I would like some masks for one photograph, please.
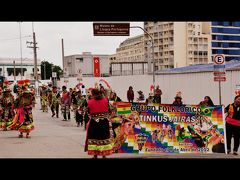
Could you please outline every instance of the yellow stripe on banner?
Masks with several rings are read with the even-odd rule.
[[[128,107],[124,108],[117,108],[117,111],[130,111],[131,109],[131,107]]]
[[[88,145],[88,150],[93,150],[102,151],[111,150],[113,147],[114,143],[111,143],[107,145]]]

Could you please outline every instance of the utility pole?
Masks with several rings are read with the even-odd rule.
[[[22,61],[22,41],[21,28],[21,22],[19,22],[19,26],[20,40],[20,47],[21,61],[21,81],[22,79],[23,74]]]
[[[153,36],[148,33],[145,29],[139,26],[130,26],[130,28],[139,28],[143,30],[151,39],[152,49],[152,57],[153,71],[153,85],[155,89],[155,66],[154,51],[154,40]]]
[[[44,80],[46,80],[46,60],[44,63]]]
[[[38,78],[37,65],[37,53],[36,49],[39,48],[35,45],[37,45],[36,41],[35,32],[33,32],[33,42],[28,42],[27,40],[27,44],[28,43],[33,46],[26,46],[29,48],[33,48],[34,58],[34,78],[37,82]]]
[[[64,43],[63,38],[62,37],[61,41],[62,47],[62,65],[64,71]],[[65,73],[66,72],[64,72],[64,73]]]
[[[13,61],[14,67],[14,81],[16,81],[16,74],[15,61]]]

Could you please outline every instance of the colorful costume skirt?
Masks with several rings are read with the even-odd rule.
[[[26,133],[30,133],[34,128],[34,127],[33,123],[28,122],[30,123],[24,122],[18,129],[19,132]]]
[[[106,118],[100,118],[92,117],[88,124],[87,131],[87,137],[86,142],[85,151],[88,151],[88,155],[98,155],[102,156],[111,155],[113,152],[114,140],[112,127],[112,123]]]
[[[0,129],[3,128],[4,121],[3,121],[1,117],[0,122]]]
[[[32,110],[31,106],[30,106],[23,108],[19,108],[18,111],[18,116],[16,116],[15,115],[14,120],[15,130],[16,128],[19,132],[24,133],[30,133],[34,128],[33,121]],[[15,118],[18,119],[16,123],[16,121]]]

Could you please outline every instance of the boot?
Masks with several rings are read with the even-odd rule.
[[[18,137],[21,138],[23,138],[23,134],[21,132]]]
[[[26,135],[26,138],[30,138],[30,136],[28,132]]]
[[[95,156],[94,154],[93,159],[97,159],[98,158],[96,154]]]

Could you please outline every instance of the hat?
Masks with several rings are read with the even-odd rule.
[[[150,91],[149,96],[153,96],[155,95],[151,92]]]
[[[20,80],[18,81],[18,85],[21,89],[28,88],[30,86],[30,82],[27,78],[26,80]]]
[[[178,91],[176,94],[175,99],[179,98],[182,99],[181,94],[182,94],[181,91]]]
[[[76,90],[76,93],[81,93],[81,92],[80,88],[79,90]]]
[[[9,88],[10,82],[6,80],[3,82],[3,92],[11,92],[11,89]]]
[[[140,94],[144,93],[140,90],[141,91],[136,91]]]

